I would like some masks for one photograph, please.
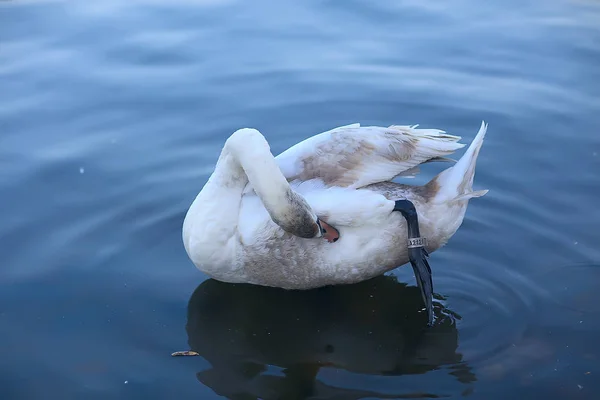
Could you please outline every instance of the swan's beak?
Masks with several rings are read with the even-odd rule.
[[[317,218],[317,223],[319,226],[321,232],[321,236],[329,242],[331,243],[336,242],[339,238],[339,231],[320,219]]]

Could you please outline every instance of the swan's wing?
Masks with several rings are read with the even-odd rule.
[[[293,146],[276,157],[278,164],[286,178],[290,181],[296,180],[305,181],[319,177],[327,186],[361,187],[377,182],[388,181],[401,174],[410,174],[420,164],[446,156],[465,146],[459,142],[460,137],[447,134],[443,131],[435,129],[419,129],[415,126],[397,126],[383,127],[371,126],[361,127],[359,123],[336,128],[309,138]]]

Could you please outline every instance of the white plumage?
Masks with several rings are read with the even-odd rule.
[[[274,158],[267,142],[258,130],[245,128],[236,131],[226,142],[213,173],[188,210],[183,226],[183,241],[189,257],[199,269],[215,279],[230,282],[242,282],[293,289],[305,289],[332,284],[352,283],[371,278],[408,262],[406,222],[400,214],[392,211],[395,200],[408,199],[416,205],[422,235],[428,238],[427,252],[431,253],[445,244],[462,223],[469,199],[483,195],[486,191],[473,192],[472,187],[476,161],[488,126],[482,123],[479,132],[461,159],[425,185],[413,186],[390,182],[393,178],[412,170],[423,163],[447,156],[465,145],[458,142],[460,138],[435,129],[420,129],[416,126],[365,127],[355,124],[339,127],[304,140]],[[323,236],[331,238],[331,230],[326,235],[319,227],[319,220],[339,230],[339,240],[333,243],[323,240]]]

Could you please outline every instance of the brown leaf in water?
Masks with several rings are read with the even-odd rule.
[[[189,350],[187,351],[179,351],[172,353],[173,358],[174,357],[179,356],[198,356],[200,355],[196,352]]]

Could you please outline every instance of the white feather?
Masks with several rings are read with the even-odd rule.
[[[393,212],[394,199],[410,199],[418,211],[421,234],[427,238],[429,253],[443,246],[456,231],[462,222],[469,198],[484,195],[485,191],[473,191],[472,186],[476,160],[487,128],[484,124],[463,156],[455,165],[439,174],[428,187],[393,184],[389,181],[396,176],[414,174],[420,164],[448,155],[465,145],[457,142],[460,138],[435,129],[419,129],[415,126],[361,127],[358,123],[336,128],[304,140],[276,157],[272,155],[266,139],[256,129],[239,129],[227,141],[213,173],[190,207],[184,221],[182,234],[185,248],[190,258],[198,268],[213,278],[229,282],[241,282],[286,288],[305,289],[332,284],[352,283],[371,278],[408,262],[406,222],[398,212]],[[339,240],[333,244],[319,238],[324,233],[318,228],[318,219],[339,230]]]
[[[341,186],[359,188],[370,184],[389,180],[429,160],[448,155],[465,146],[458,142],[461,137],[447,134],[443,131],[435,129],[418,129],[413,126],[397,126],[383,127],[371,126],[361,127],[358,123],[336,128],[311,137],[293,146],[276,157],[277,162],[284,176],[289,180],[299,179],[306,180],[321,178],[330,186]]]

